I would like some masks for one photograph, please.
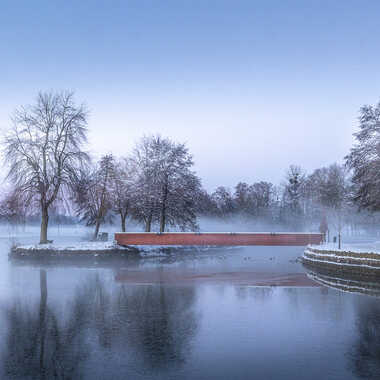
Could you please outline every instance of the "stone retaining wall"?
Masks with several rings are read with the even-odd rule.
[[[355,276],[347,276],[345,277],[341,275],[331,275],[331,273],[326,274],[320,271],[311,271],[308,273],[308,277],[322,285],[342,291],[347,292],[364,294],[379,297],[380,295],[380,281],[376,281],[373,277],[369,280],[363,282],[363,277],[356,278]]]
[[[372,252],[356,252],[341,250],[328,250],[318,247],[308,246],[304,252],[302,259],[302,262],[309,267],[324,268],[333,273],[338,272],[344,273],[344,272],[357,274],[366,276],[368,275],[380,277],[380,255]]]

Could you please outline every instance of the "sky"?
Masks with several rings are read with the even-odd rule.
[[[380,2],[375,0],[338,1],[234,0],[155,0],[115,1],[1,0],[0,5],[0,130],[6,130],[10,125],[10,115],[19,106],[33,103],[38,91],[61,90],[74,90],[78,103],[84,102],[89,107],[89,148],[94,156],[109,153],[126,156],[141,136],[156,133],[186,143],[194,157],[195,169],[209,191],[222,184],[233,188],[239,180],[251,183],[262,180],[281,183],[290,164],[297,164],[309,173],[316,168],[336,162],[341,163],[353,143],[352,133],[357,130],[359,108],[365,104],[376,104],[380,98],[380,51],[379,46],[380,24]]]

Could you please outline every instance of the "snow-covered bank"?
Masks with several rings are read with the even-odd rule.
[[[333,272],[347,272],[364,275],[380,276],[380,251],[376,251],[372,249],[364,249],[363,247],[347,246],[339,250],[334,244],[323,244],[325,245],[313,246],[308,246],[305,250],[301,260],[308,266],[315,267],[325,268]]]
[[[58,251],[105,251],[117,249],[128,249],[118,245],[112,241],[101,242],[95,241],[93,242],[77,242],[69,244],[57,244],[53,243],[47,244],[22,245],[16,247],[17,249],[24,250],[30,250],[35,251],[35,250]]]
[[[123,257],[145,258],[150,257],[162,257],[174,252],[183,251],[204,251],[215,247],[207,246],[200,247],[186,246],[164,246],[160,245],[140,246],[123,246],[119,245],[114,241],[98,242],[85,241],[71,242],[67,244],[60,244],[54,243],[46,244],[16,245],[11,248],[10,258],[26,258],[30,259],[37,258],[39,259],[48,257],[61,258],[77,258],[92,257],[96,258]]]
[[[113,242],[74,242],[76,243],[64,244],[56,244],[52,243],[48,244],[18,245],[12,247],[9,256],[15,259],[33,259],[56,258],[103,258],[132,256],[136,256],[139,253],[137,249],[132,247],[122,247]]]

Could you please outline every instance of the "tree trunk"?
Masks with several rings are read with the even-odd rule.
[[[148,217],[146,222],[145,231],[146,232],[150,232],[151,230],[152,216],[152,212]]]
[[[165,213],[163,213],[161,214],[160,227],[160,232],[165,232]]]
[[[160,219],[160,233],[163,233],[165,229],[166,219],[166,205],[168,192],[168,188],[167,181],[165,184],[163,197],[162,202],[161,212]]]
[[[161,211],[160,220],[160,233],[163,233],[165,231],[166,217],[166,210],[164,204]]]
[[[97,220],[96,223],[95,227],[94,238],[92,239],[97,240],[100,226],[100,220]]]
[[[126,232],[126,214],[121,213],[120,215],[121,217],[121,226],[122,232]]]
[[[49,218],[48,213],[48,209],[45,205],[45,207],[42,207],[41,227],[40,234],[40,244],[46,244],[48,243],[47,239],[48,221]]]

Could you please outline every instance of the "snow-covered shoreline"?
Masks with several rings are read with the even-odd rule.
[[[364,275],[380,276],[380,252],[373,249],[366,249],[361,247],[349,246],[339,249],[335,245],[329,244],[325,244],[323,245],[310,245],[306,248],[302,257],[302,261],[306,266],[325,268],[334,272],[347,272]]]
[[[138,246],[123,246],[119,245],[114,241],[108,241],[104,242],[100,241],[80,241],[67,244],[57,243],[20,245],[16,245],[11,248],[10,255],[11,258],[34,258],[38,259],[52,257],[59,258],[96,257],[101,257],[105,258],[110,257],[132,257],[137,258],[158,257],[167,256],[168,254],[179,250],[184,251],[194,250],[203,251],[214,247],[208,246],[201,247],[185,246],[177,246],[173,245],[167,246],[160,245]]]
[[[67,244],[58,244],[54,243],[44,244],[20,245],[16,245],[12,247],[9,255],[11,258],[22,259],[26,258],[31,259],[56,258],[97,258],[102,257],[106,258],[115,257],[136,257],[140,254],[140,250],[134,247],[127,247],[121,246],[112,241],[108,241],[104,242],[100,241],[84,241]]]
[[[98,241],[90,242],[92,241],[76,242],[72,244],[57,244],[53,243],[45,244],[21,245],[16,246],[15,249],[26,250],[40,250],[53,251],[51,250],[58,251],[100,251],[118,249],[126,249],[126,247],[120,246],[116,244],[116,243],[112,241],[108,241],[104,242]]]

